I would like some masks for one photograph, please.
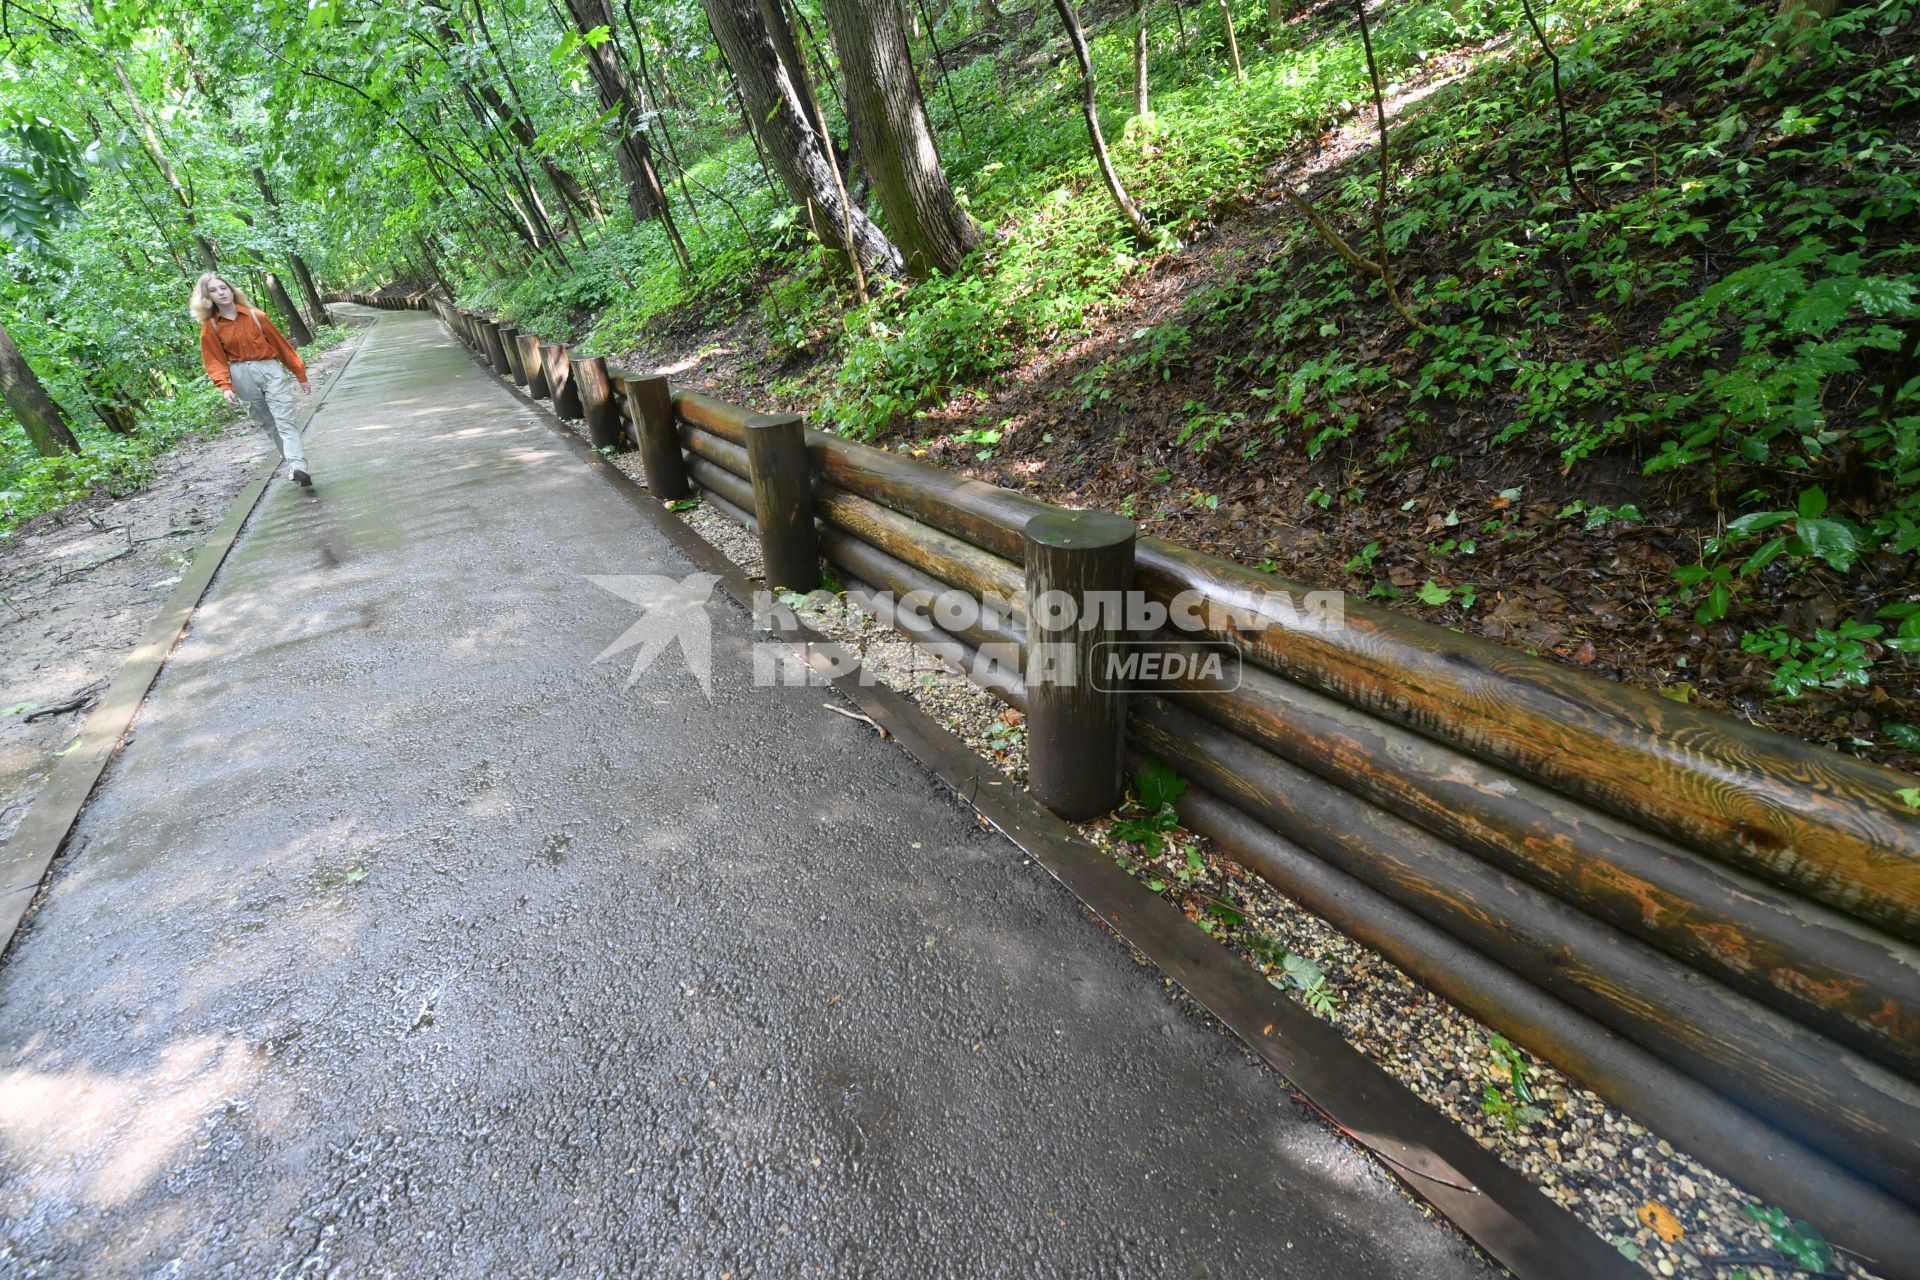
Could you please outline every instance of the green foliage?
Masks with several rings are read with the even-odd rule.
[[[143,489],[154,475],[156,457],[182,439],[233,415],[209,382],[147,407],[140,432],[124,436],[97,430],[84,430],[81,453],[40,457],[24,446],[24,439],[0,438],[0,493],[7,500],[0,507],[0,534],[22,522],[98,492],[121,496]]]
[[[1329,987],[1323,967],[1309,958],[1289,951],[1270,934],[1260,933],[1244,940],[1247,949],[1268,968],[1268,982],[1277,988],[1297,992],[1300,1000],[1322,1018],[1331,1018],[1337,1010],[1340,997]]]
[[[1395,124],[1396,181],[1387,201],[1386,236],[1425,332],[1397,326],[1377,282],[1358,275],[1303,224],[1294,224],[1248,271],[1197,289],[1179,314],[1134,334],[1127,362],[1167,378],[1204,345],[1226,347],[1213,374],[1216,387],[1242,387],[1267,413],[1206,443],[1264,432],[1316,458],[1334,443],[1373,430],[1383,466],[1467,415],[1500,422],[1493,445],[1553,449],[1568,470],[1605,451],[1632,449],[1650,474],[1697,471],[1736,492],[1756,482],[1806,495],[1846,470],[1871,472],[1887,497],[1871,514],[1765,510],[1740,514],[1680,580],[1703,621],[1725,616],[1762,569],[1850,571],[1868,553],[1920,551],[1920,292],[1920,246],[1909,233],[1920,207],[1920,159],[1898,121],[1920,90],[1915,58],[1880,53],[1917,11],[1912,0],[1886,0],[1845,9],[1753,79],[1747,66],[1776,33],[1774,9],[1728,3],[1620,6],[1575,0],[1552,13],[1569,97],[1575,170],[1600,207],[1569,191],[1556,164],[1558,133],[1542,60],[1530,43],[1484,62]],[[1378,172],[1357,164],[1331,194],[1315,193],[1321,212],[1366,251]],[[1450,39],[1448,22],[1418,8],[1404,14],[1395,38],[1417,51]],[[1562,516],[1639,520],[1639,510],[1574,504]],[[1377,415],[1384,404],[1401,418],[1389,431]],[[1567,336],[1579,335],[1583,352],[1567,356]]]
[[[1743,1207],[1747,1216],[1767,1229],[1771,1246],[1788,1258],[1797,1266],[1816,1275],[1827,1273],[1833,1262],[1832,1248],[1817,1228],[1803,1221],[1794,1219],[1777,1207],[1749,1204]]]
[[[1801,492],[1794,509],[1749,513],[1729,523],[1726,534],[1707,540],[1700,564],[1680,567],[1674,575],[1682,587],[1697,594],[1705,587],[1695,618],[1710,622],[1726,615],[1743,580],[1754,577],[1777,561],[1797,570],[1817,561],[1843,572],[1852,568],[1872,539],[1855,523],[1829,514],[1827,496],[1817,485]],[[1737,563],[1725,554],[1757,539],[1770,534]]]
[[[1175,806],[1188,784],[1171,770],[1156,762],[1149,762],[1134,774],[1127,805],[1122,815],[1114,819],[1111,830],[1115,838],[1141,845],[1149,857],[1159,857],[1164,850],[1166,834],[1179,829],[1179,819]],[[1190,848],[1189,861],[1198,860],[1198,853]]]
[[[1748,632],[1741,637],[1741,649],[1773,663],[1770,686],[1774,692],[1789,700],[1800,698],[1808,689],[1820,687],[1837,688],[1847,685],[1864,686],[1870,682],[1869,672],[1875,660],[1869,645],[1879,640],[1885,630],[1881,625],[1845,620],[1833,629],[1818,628],[1810,640],[1804,640],[1775,625]]]
[[[83,167],[88,160],[75,136],[60,124],[0,101],[0,244],[23,249],[45,249],[58,226],[75,218],[86,189]]]
[[[843,433],[864,439],[923,403],[993,372],[1013,351],[991,280],[981,275],[965,274],[927,282],[909,293],[897,293],[854,313],[850,318],[864,329],[863,337],[847,345],[831,391],[821,404],[821,415]]]
[[[972,118],[968,144],[950,149],[948,161],[976,217],[1005,231],[950,280],[934,281],[855,312],[822,416],[838,430],[863,439],[875,436],[932,400],[1003,371],[1025,346],[1075,336],[1147,261],[1120,223],[1087,153],[1084,126],[1071,107],[1075,73],[1062,62],[1040,86],[1032,109]],[[1171,246],[1221,206],[1253,195],[1261,170],[1297,141],[1334,121],[1359,99],[1366,79],[1356,33],[1343,26],[1248,65],[1248,82],[1231,90],[1199,76],[1157,84],[1151,160],[1143,154],[1145,141],[1118,118],[1103,120],[1124,182]],[[1410,66],[1442,41],[1460,42],[1490,34],[1519,9],[1502,2],[1461,19],[1446,5],[1421,5],[1385,16],[1376,38],[1389,68]],[[1121,22],[1091,34],[1098,75],[1110,85],[1130,74],[1129,26]],[[1125,360],[1171,370],[1183,357],[1184,331],[1162,325],[1143,332],[1144,346]],[[960,102],[994,101],[1003,94],[992,59],[979,59],[956,71],[953,81]],[[1198,408],[1178,436],[1181,442],[1205,450],[1243,419]],[[1321,432],[1320,447],[1355,423],[1344,419]],[[946,103],[938,96],[929,104],[938,127]],[[1154,40],[1173,43],[1171,23]]]
[[[1544,1118],[1546,1112],[1538,1106],[1528,1080],[1528,1067],[1518,1047],[1501,1034],[1494,1033],[1489,1036],[1488,1050],[1496,1070],[1503,1070],[1508,1077],[1505,1087],[1489,1082],[1482,1091],[1482,1109],[1489,1119],[1513,1131]]]

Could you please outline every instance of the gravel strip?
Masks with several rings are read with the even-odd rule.
[[[1362,1052],[1655,1276],[1713,1276],[1726,1280],[1782,1280],[1812,1274],[1817,1255],[1792,1256],[1748,1213],[1766,1206],[1537,1058],[1526,1053],[1228,858],[1199,834],[1173,827],[1154,849],[1128,821],[1146,816],[1134,807],[1077,828],[1138,879],[1179,906],[1201,928],[1236,952]],[[868,668],[1017,782],[1025,782],[1025,718],[839,596],[818,590],[800,611],[810,626],[857,651]],[[757,537],[711,507],[699,504],[677,514],[752,576],[761,572]],[[1857,1261],[1834,1250],[1827,1274],[1871,1277]],[[620,455],[615,465],[644,484],[636,456]],[[1516,1073],[1528,1096],[1518,1096]]]

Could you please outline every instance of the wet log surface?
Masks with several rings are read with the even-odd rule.
[[[572,376],[572,362],[570,348],[559,344],[543,344],[544,366],[554,411],[561,418],[568,421],[579,421],[583,416],[581,401]]]
[[[1029,791],[1049,809],[1070,820],[1086,820],[1114,810],[1123,801],[1127,695],[1123,685],[1101,679],[1105,648],[1119,638],[1119,622],[1111,612],[1095,612],[1103,598],[1119,603],[1131,584],[1136,532],[1131,520],[1099,511],[1055,512],[1039,514],[1026,525],[1024,558],[1029,652],[1027,667]]]
[[[507,359],[511,376],[515,384],[523,387],[527,385],[528,379],[519,341],[519,330],[514,327],[502,325],[500,329],[500,335]]]
[[[589,442],[595,449],[617,449],[622,442],[619,415],[605,361],[600,356],[574,359],[571,365],[572,378],[587,430]]]
[[[1705,858],[1621,819],[1264,671],[1250,667],[1234,691],[1195,677],[1182,687],[1215,696],[1177,698],[1173,701],[1529,882],[1903,1073],[1920,1077],[1920,950],[1843,914]]]
[[[689,489],[674,419],[670,388],[666,378],[655,376],[635,376],[624,379],[624,391],[648,489],[653,496],[662,500],[675,500],[686,496]]]
[[[522,332],[516,337],[523,369],[527,376],[526,386],[529,396],[536,399],[548,399],[552,393],[545,372],[545,347],[534,334]]]
[[[765,583],[771,588],[810,591],[820,583],[818,539],[815,532],[812,481],[804,435],[804,422],[796,415],[756,416],[747,422],[745,447],[762,550]]]
[[[1507,969],[1202,788],[1193,786],[1177,802],[1181,820],[1296,902],[1394,962],[1430,989],[1549,1061],[1673,1142],[1720,1169],[1737,1172],[1740,1182],[1766,1202],[1791,1206],[1795,1215],[1819,1222],[1832,1239],[1875,1261],[1875,1270],[1890,1277],[1920,1277],[1920,1212],[1766,1124],[1759,1118],[1541,990],[1529,978]]]
[[[1473,857],[1433,835],[1161,699],[1139,697],[1132,728],[1144,748],[1176,763],[1177,771],[1307,849],[1635,1042],[1903,1197],[1920,1195],[1920,1087]]]

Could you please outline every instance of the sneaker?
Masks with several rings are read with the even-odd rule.
[[[297,485],[311,488],[312,480],[308,472],[302,468],[295,468],[291,474],[291,478]]]

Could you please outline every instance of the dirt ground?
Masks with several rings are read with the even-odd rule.
[[[10,838],[47,776],[181,577],[205,538],[221,521],[272,445],[241,415],[213,435],[192,441],[160,457],[157,476],[145,490],[122,498],[97,497],[35,519],[0,544],[0,839]],[[338,376],[359,343],[356,336],[317,357],[308,367],[316,403]]]
[[[1178,318],[1197,291],[1250,275],[1272,260],[1279,230],[1297,221],[1282,190],[1314,192],[1344,168],[1372,164],[1372,117],[1361,113],[1264,171],[1249,193],[1136,276],[1070,340],[1036,345],[1019,365],[894,424],[874,444],[911,449],[926,460],[1063,505],[1121,510],[1154,534],[1304,583],[1387,597],[1385,607],[1917,774],[1920,752],[1905,749],[1887,727],[1920,724],[1920,664],[1880,649],[1872,683],[1810,689],[1793,701],[1772,694],[1769,665],[1741,648],[1744,627],[1777,622],[1801,636],[1913,594],[1904,561],[1882,552],[1846,576],[1818,566],[1787,581],[1782,567],[1746,616],[1699,624],[1673,584],[1674,567],[1696,561],[1719,516],[1691,473],[1650,479],[1627,450],[1616,450],[1569,474],[1554,447],[1487,444],[1506,422],[1493,402],[1475,423],[1389,467],[1369,464],[1372,436],[1314,460],[1298,447],[1272,447],[1249,462],[1239,447],[1261,433],[1249,428],[1204,451],[1177,443],[1179,426],[1195,403],[1242,409],[1255,422],[1267,411],[1241,387],[1220,392],[1215,368],[1241,352],[1243,334],[1201,327],[1185,365],[1169,374],[1123,365],[1129,342],[1152,326]],[[759,410],[811,412],[809,389],[824,389],[837,354],[829,345],[775,353],[756,314],[704,321],[695,308],[660,323],[649,342],[620,362]],[[1409,121],[1492,45],[1434,59],[1386,102],[1393,125]],[[1590,507],[1635,504],[1645,521],[1587,525],[1564,517],[1576,499]],[[1424,580],[1472,592],[1442,605],[1427,605],[1417,591]],[[1454,528],[1478,537],[1469,560],[1450,555]],[[998,445],[982,450],[975,436],[984,428],[999,432]],[[1355,316],[1359,326],[1388,324],[1381,314]],[[1104,399],[1085,394],[1097,377]],[[1445,471],[1429,454],[1448,453]]]

